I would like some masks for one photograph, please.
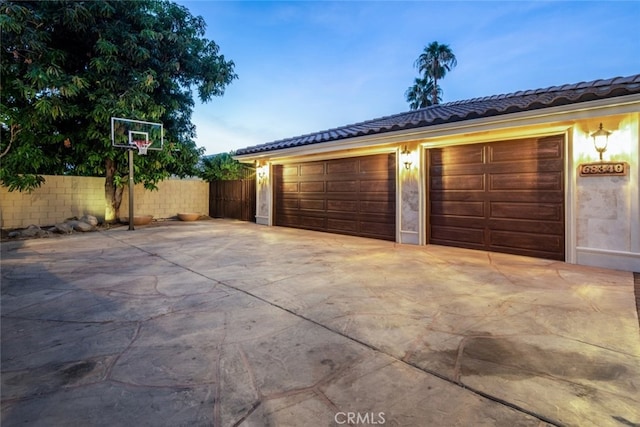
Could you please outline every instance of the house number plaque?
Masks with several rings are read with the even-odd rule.
[[[579,167],[579,173],[581,177],[590,176],[626,176],[628,169],[628,164],[625,162],[601,162],[597,163],[581,164]]]

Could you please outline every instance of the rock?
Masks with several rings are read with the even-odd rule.
[[[84,232],[89,232],[95,230],[94,226],[85,222],[79,221],[78,223],[73,226],[74,230]]]
[[[10,235],[14,233],[19,233],[15,237],[25,238],[42,237],[49,237],[50,233],[47,231],[42,229],[36,225],[29,225],[25,230],[10,233]]]
[[[78,220],[80,221],[89,224],[94,227],[98,225],[99,221],[98,220],[95,216],[89,215],[84,215]]]
[[[38,237],[39,235],[43,230],[39,227],[35,225],[29,225],[28,227],[20,232],[20,237]]]
[[[65,224],[66,224],[76,231],[85,232],[93,231],[95,227],[88,223],[76,220],[72,220],[70,221],[66,221]]]
[[[8,237],[11,238],[16,238],[20,237],[21,234],[20,231],[12,231],[8,233]]]
[[[73,231],[73,227],[67,223],[59,223],[54,226],[51,231],[53,231],[62,234],[71,234]]]

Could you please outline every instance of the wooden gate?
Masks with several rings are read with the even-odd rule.
[[[216,218],[228,218],[255,222],[256,206],[256,186],[255,179],[246,179],[242,180],[214,181],[210,182],[209,216]]]

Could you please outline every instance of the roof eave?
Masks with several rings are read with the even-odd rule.
[[[336,151],[361,149],[365,147],[377,147],[397,143],[425,140],[429,138],[473,132],[479,132],[493,129],[497,126],[508,127],[535,125],[554,121],[583,119],[606,115],[640,112],[640,93],[622,96],[606,98],[537,109],[526,111],[496,115],[414,128],[390,131],[286,148],[262,151],[262,152],[237,155],[233,157],[242,162],[251,162],[263,160],[313,154],[319,154]]]

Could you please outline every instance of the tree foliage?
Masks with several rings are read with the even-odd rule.
[[[443,77],[457,65],[457,60],[449,45],[439,43],[435,41],[427,45],[414,64],[423,78],[416,78],[413,85],[409,87],[405,93],[405,98],[410,104],[410,109],[415,109],[437,104],[442,100],[442,90],[438,83]]]
[[[410,104],[410,108],[413,110],[433,105],[432,99],[434,82],[427,78],[416,78],[413,85],[406,90],[405,97]],[[441,101],[442,90],[439,86],[437,89],[437,100]]]
[[[195,17],[184,7],[168,1],[140,0],[133,2],[99,0],[89,1],[57,1],[3,2],[0,6],[0,29],[3,35],[2,47],[0,127],[2,163],[0,173],[2,184],[13,190],[30,190],[42,183],[42,174],[105,175],[106,218],[112,221],[117,215],[128,166],[126,150],[111,147],[110,118],[114,116],[163,123],[165,131],[164,149],[144,156],[135,155],[135,178],[149,188],[154,188],[157,182],[171,175],[195,175],[197,163],[202,152],[194,143],[195,128],[191,121],[195,91],[203,103],[223,94],[225,89],[236,77],[233,62],[226,60],[215,43],[203,37],[206,26],[203,17]]]
[[[250,166],[243,164],[233,158],[233,153],[223,153],[215,155],[203,157],[200,168],[199,176],[203,179],[207,181],[232,180],[245,178],[247,169],[252,169]]]

